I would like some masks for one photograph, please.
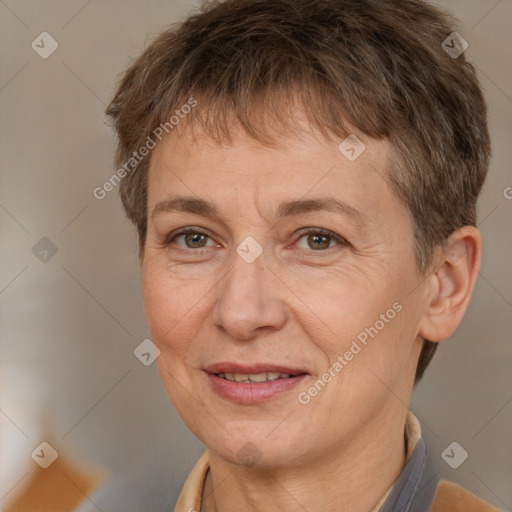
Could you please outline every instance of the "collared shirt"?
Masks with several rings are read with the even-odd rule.
[[[428,511],[432,502],[438,482],[436,478],[426,478],[425,466],[426,460],[426,451],[425,444],[421,436],[420,424],[414,415],[409,411],[406,418],[404,437],[406,444],[406,458],[405,465],[400,475],[394,484],[382,498],[372,512],[421,512]],[[179,497],[174,512],[200,512],[204,485],[209,468],[209,453],[207,449],[191,471]]]

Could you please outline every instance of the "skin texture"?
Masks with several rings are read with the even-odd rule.
[[[352,163],[338,151],[339,140],[327,140],[305,127],[301,137],[281,137],[278,147],[265,147],[234,127],[231,141],[221,145],[189,127],[171,132],[152,152],[148,186],[148,232],[142,269],[145,315],[153,340],[162,352],[157,361],[164,387],[186,426],[211,450],[211,464],[206,483],[202,511],[268,510],[370,511],[400,474],[405,458],[403,429],[423,337],[438,342],[450,336],[463,317],[480,263],[481,241],[477,228],[466,227],[453,234],[445,250],[437,250],[432,272],[422,276],[418,271],[413,248],[412,217],[385,180],[391,148],[387,141],[377,141],[357,133],[367,149]],[[309,374],[300,386],[259,404],[238,404],[216,395],[203,368],[220,360],[247,364],[267,362],[301,369]],[[307,405],[299,402],[296,395],[309,389],[350,347],[357,335],[374,324],[396,302],[403,307]],[[275,216],[280,202],[335,197],[359,211],[363,219],[326,211],[315,211],[279,218]],[[215,205],[220,216],[163,210],[152,216],[155,206],[177,196],[199,198]],[[235,250],[250,235],[264,251],[253,263],[246,263]],[[185,235],[170,237],[177,229],[188,227],[207,236],[204,247],[187,247]],[[237,454],[248,441],[255,446],[259,457],[255,464],[244,464]],[[302,233],[308,227],[329,230],[349,243]]]

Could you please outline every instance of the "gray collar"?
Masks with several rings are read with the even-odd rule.
[[[427,460],[427,454],[425,442],[420,436],[408,461],[386,500],[378,512],[426,512],[430,511],[438,483],[438,479],[436,475],[431,476],[430,471],[425,469]]]

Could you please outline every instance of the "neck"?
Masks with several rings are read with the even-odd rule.
[[[330,446],[328,453],[323,453],[313,460],[279,466],[250,468],[232,464],[210,451],[210,467],[205,484],[201,512],[232,512],[240,510],[251,512],[265,510],[269,512],[286,510],[316,512],[348,510],[355,512],[366,512],[373,510],[401,473],[405,463],[404,428],[406,411],[395,411],[394,418],[377,419],[361,430],[347,446]]]

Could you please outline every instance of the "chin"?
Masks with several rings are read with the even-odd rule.
[[[268,422],[264,422],[263,426],[251,421],[238,425],[235,433],[233,428],[224,430],[219,425],[215,425],[216,433],[213,437],[210,429],[206,436],[196,435],[211,452],[232,464],[240,466],[267,468],[293,464],[303,455],[297,452],[297,446],[304,446],[299,435],[297,439],[288,432],[280,432],[278,436],[272,429],[276,429],[273,421],[273,427],[269,428]]]

